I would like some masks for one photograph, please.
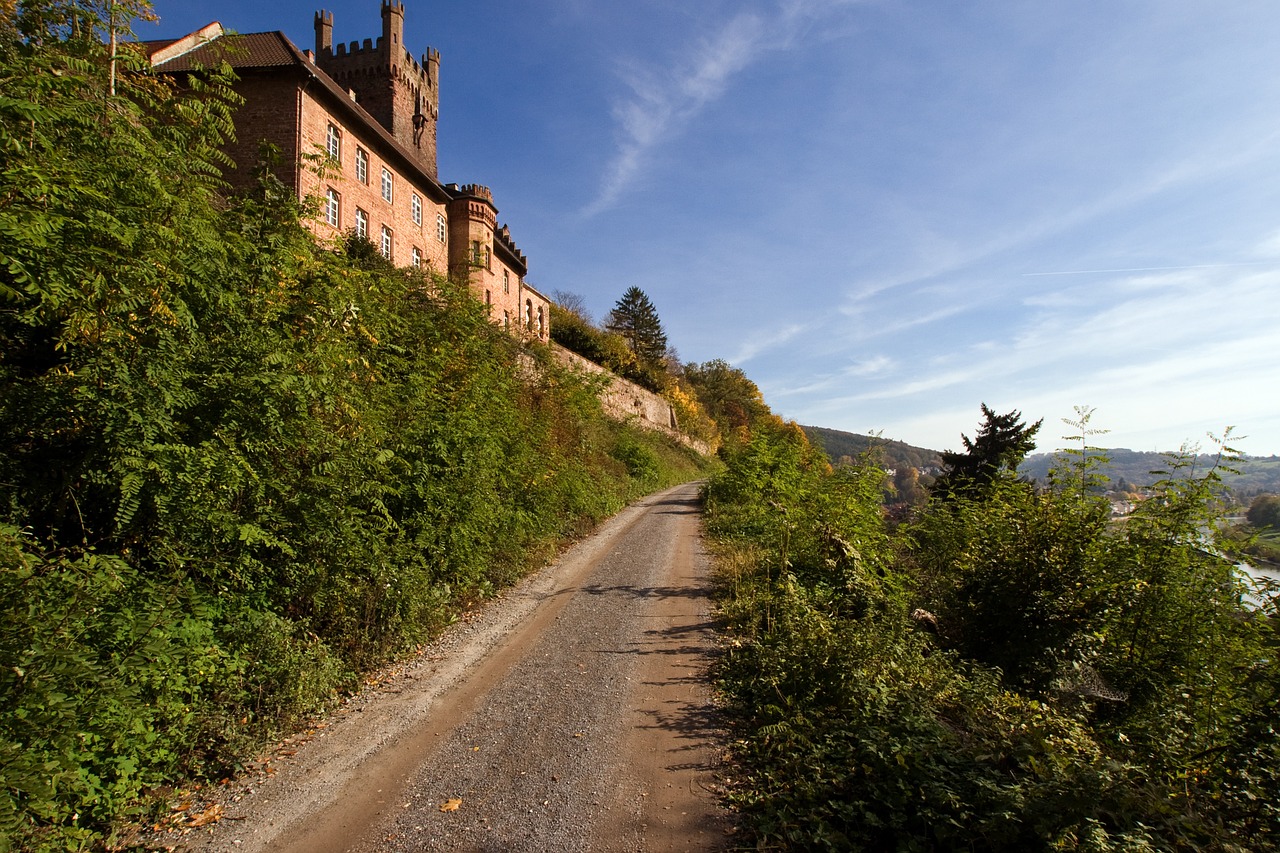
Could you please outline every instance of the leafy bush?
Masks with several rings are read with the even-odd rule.
[[[1090,463],[1081,455],[1053,493],[1041,493],[1006,476],[994,476],[981,497],[952,496],[931,502],[917,524],[886,533],[879,516],[879,470],[869,461],[831,473],[808,465],[805,447],[790,434],[760,433],[727,455],[728,469],[707,485],[709,521],[725,571],[720,602],[731,630],[719,675],[734,718],[740,771],[730,797],[746,816],[749,839],[758,849],[1035,850],[1273,850],[1280,836],[1275,708],[1280,697],[1276,593],[1249,610],[1228,561],[1206,539],[1215,510],[1220,468],[1191,476],[1187,453],[1173,457],[1171,474],[1133,520],[1115,531],[1090,487]]]
[[[221,696],[242,673],[242,663],[220,645],[211,626],[212,609],[192,584],[180,577],[148,577],[118,557],[88,551],[76,556],[49,554],[12,526],[0,525],[0,703],[0,747],[4,786],[0,798],[0,847],[25,838],[30,847],[88,842],[96,829],[127,809],[142,790],[198,763],[205,745],[199,742],[199,701]]]

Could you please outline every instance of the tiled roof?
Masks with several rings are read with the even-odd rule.
[[[161,72],[180,72],[193,70],[198,67],[211,68],[225,61],[237,69],[276,67],[298,64],[302,59],[281,31],[238,35],[226,35],[204,44],[156,66],[155,70]]]
[[[235,35],[223,34],[220,27],[211,26],[186,37],[192,39],[206,32],[211,39],[190,50],[153,66],[154,71],[162,74],[186,72],[210,67],[225,60],[236,70],[298,67],[325,91],[335,107],[345,112],[370,134],[377,138],[401,160],[404,168],[417,177],[424,190],[436,201],[448,201],[451,197],[438,181],[424,170],[414,155],[405,148],[343,88],[293,45],[281,31]],[[170,46],[181,50],[180,40],[169,42],[144,42],[149,56],[156,57],[160,51]]]

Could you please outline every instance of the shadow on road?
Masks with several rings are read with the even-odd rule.
[[[624,585],[607,586],[594,585],[581,587],[579,591],[592,595],[624,594],[639,599],[667,600],[672,599],[709,600],[709,596],[706,590],[687,587],[658,586],[644,587]]]
[[[691,497],[670,497],[655,501],[648,505],[654,509],[655,514],[664,515],[693,515],[701,512],[703,503],[700,495]],[[656,509],[660,507],[667,507],[668,509],[662,510]]]

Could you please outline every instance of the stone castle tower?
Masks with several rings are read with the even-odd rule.
[[[437,179],[437,130],[439,95],[439,52],[429,48],[417,61],[403,45],[405,4],[399,0],[381,0],[382,35],[374,45],[372,39],[333,46],[333,13],[322,10],[315,14],[315,63],[339,84],[354,92],[358,103],[367,111],[406,149],[415,156],[421,166],[433,179]]]

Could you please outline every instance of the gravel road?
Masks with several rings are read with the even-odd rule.
[[[334,851],[710,851],[726,847],[730,821],[719,805],[716,771],[724,746],[704,674],[715,645],[706,585],[707,560],[699,545],[698,486],[690,483],[652,496],[621,512],[551,566],[529,578],[446,633],[416,660],[388,672],[328,720],[282,744],[258,766],[259,772],[229,785],[214,806],[221,818],[180,838],[186,849],[323,853]]]

